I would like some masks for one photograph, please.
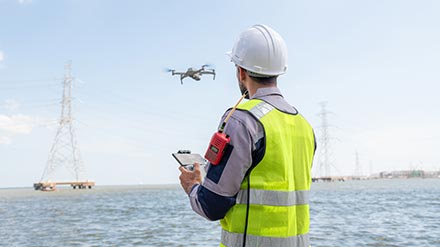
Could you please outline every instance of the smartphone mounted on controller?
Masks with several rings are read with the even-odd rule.
[[[181,166],[185,167],[185,169],[192,171],[195,163],[199,163],[201,166],[206,165],[206,160],[199,154],[195,153],[191,153],[191,151],[189,150],[180,150],[176,153],[172,153],[172,155],[177,161]]]

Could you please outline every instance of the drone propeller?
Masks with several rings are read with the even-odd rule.
[[[212,64],[209,63],[202,65],[202,67],[212,68],[215,66]]]
[[[169,72],[176,71],[174,69],[166,68],[165,69],[164,67],[163,72],[167,73]]]

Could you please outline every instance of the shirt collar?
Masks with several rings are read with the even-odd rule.
[[[265,88],[258,88],[256,92],[251,98],[251,99],[264,97],[265,96],[273,95],[277,95],[282,97],[281,91],[276,87],[269,87]]]

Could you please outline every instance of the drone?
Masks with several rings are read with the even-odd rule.
[[[183,79],[189,77],[197,81],[199,81],[200,80],[202,75],[205,74],[212,74],[213,76],[213,80],[215,80],[215,69],[209,68],[211,66],[207,64],[203,65],[202,65],[200,69],[196,69],[191,67],[186,70],[188,71],[184,72],[177,72],[173,69],[167,69],[166,73],[167,72],[171,72],[173,77],[175,75],[180,75],[180,79],[182,86],[183,84]]]

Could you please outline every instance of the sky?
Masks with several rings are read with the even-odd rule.
[[[177,184],[179,175],[178,166],[170,154],[182,148],[203,154],[225,110],[234,105],[240,96],[234,66],[224,53],[230,51],[240,32],[255,24],[267,24],[283,36],[288,48],[288,72],[279,77],[278,85],[287,101],[298,109],[314,127],[319,142],[313,173],[320,174],[320,144],[322,132],[321,102],[326,102],[332,175],[353,175],[358,163],[363,176],[382,171],[417,169],[440,170],[440,99],[438,95],[440,88],[440,2],[432,0],[340,1],[181,1],[41,0],[0,0],[0,187],[29,187],[42,176],[55,135],[61,110],[62,85],[66,62],[71,61],[74,79],[73,98],[73,111],[77,142],[89,179],[101,185],[144,184]],[[181,86],[179,79],[164,72],[164,68],[185,69],[211,63],[217,72],[215,80],[208,75],[197,82],[187,78]]]

